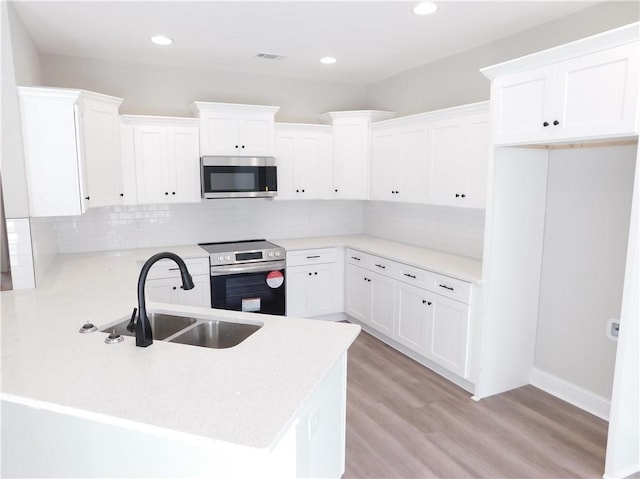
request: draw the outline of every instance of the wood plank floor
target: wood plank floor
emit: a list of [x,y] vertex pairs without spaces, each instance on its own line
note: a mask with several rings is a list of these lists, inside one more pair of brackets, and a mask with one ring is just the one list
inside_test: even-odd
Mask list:
[[348,368],[346,462],[344,479],[367,478],[601,478],[603,473],[608,423],[532,386],[528,386],[477,402],[470,399],[470,394],[398,352],[363,331],[349,351]]

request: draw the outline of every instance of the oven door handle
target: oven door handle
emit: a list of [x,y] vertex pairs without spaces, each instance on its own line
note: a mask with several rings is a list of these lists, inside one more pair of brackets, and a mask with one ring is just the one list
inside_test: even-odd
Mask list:
[[274,261],[252,264],[217,266],[210,267],[210,276],[219,276],[232,274],[236,274],[260,272],[266,272],[276,270],[284,270],[287,262],[283,260],[281,261]]

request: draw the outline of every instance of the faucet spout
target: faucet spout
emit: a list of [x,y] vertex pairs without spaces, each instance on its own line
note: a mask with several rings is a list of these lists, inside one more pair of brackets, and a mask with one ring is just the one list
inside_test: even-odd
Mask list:
[[145,263],[142,268],[139,276],[137,288],[138,308],[138,317],[135,326],[136,347],[147,347],[153,343],[153,336],[151,326],[146,312],[145,291],[145,285],[147,276],[150,269],[156,262],[162,259],[171,259],[178,265],[181,276],[183,289],[189,290],[194,288],[193,281],[185,263],[182,258],[175,254],[170,252],[161,252],[150,257]]

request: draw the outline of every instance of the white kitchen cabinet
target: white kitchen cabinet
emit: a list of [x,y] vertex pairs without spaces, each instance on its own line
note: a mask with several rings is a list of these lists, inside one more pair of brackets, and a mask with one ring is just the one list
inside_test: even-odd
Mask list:
[[184,118],[125,115],[122,117],[123,127],[123,157],[133,157],[135,162],[137,198],[137,204],[150,204],[200,202],[200,181],[198,143],[198,128],[196,119]]
[[200,155],[243,156],[274,156],[274,116],[280,107],[206,102],[194,102],[192,109],[199,117],[200,133]]
[[182,281],[178,266],[172,260],[161,260],[154,264],[148,273],[145,288],[146,300],[151,301],[210,308],[211,306],[209,264],[208,256],[203,258],[188,258],[184,260],[193,280],[194,288],[190,290],[183,290]]
[[33,87],[18,87],[20,101],[25,159],[31,216],[52,216],[79,215],[91,207],[122,204],[125,192],[121,166],[118,112],[122,99],[81,90]]
[[[626,136],[633,135],[637,132],[639,79],[638,66],[640,55],[639,45],[637,41],[609,48],[601,49],[585,54],[590,47],[586,46],[578,54],[576,49],[560,48],[520,59],[521,67],[510,61],[511,74],[501,75],[502,65],[485,69],[483,73],[492,79],[492,118],[494,143],[503,145],[529,143]],[[548,56],[547,64],[541,67]]]
[[371,184],[371,199],[391,201],[397,200],[405,202],[424,203],[427,199],[430,170],[428,152],[428,129],[425,121],[419,119],[403,125],[397,125],[398,120],[391,120],[380,126],[373,124],[372,129],[371,166],[372,179]]
[[322,199],[331,197],[331,176],[332,172],[331,151],[331,127],[323,125],[288,124],[276,123],[276,142],[275,153],[278,171],[278,192],[277,199]]
[[333,198],[340,199],[368,199],[369,195],[370,155],[370,126],[372,122],[390,118],[395,115],[390,112],[368,110],[358,111],[330,112],[320,116],[321,122],[332,124],[333,148],[333,175],[332,182]]
[[409,349],[459,378],[469,379],[471,300],[471,284],[461,280],[352,249],[346,251],[346,313],[359,322],[382,334],[381,339],[387,338]]
[[286,295],[287,303],[286,308],[287,316],[300,317],[313,317],[341,313],[344,309],[344,252],[339,248],[318,249],[287,252],[286,287]]
[[489,151],[489,121],[488,112],[479,114],[463,115],[433,122],[430,126],[430,138],[429,153],[431,170],[429,202],[436,204],[484,208],[485,204],[487,174]]

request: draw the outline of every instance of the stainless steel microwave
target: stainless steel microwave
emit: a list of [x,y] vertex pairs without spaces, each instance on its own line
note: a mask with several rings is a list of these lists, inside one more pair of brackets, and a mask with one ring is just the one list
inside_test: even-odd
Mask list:
[[274,157],[240,157],[218,156],[202,156],[201,161],[201,189],[202,197],[207,199],[222,198],[273,197],[277,195],[277,171]]

